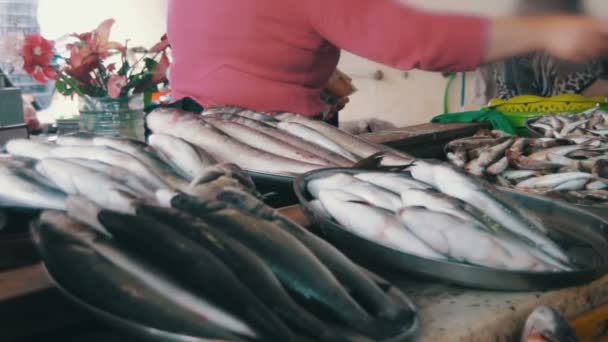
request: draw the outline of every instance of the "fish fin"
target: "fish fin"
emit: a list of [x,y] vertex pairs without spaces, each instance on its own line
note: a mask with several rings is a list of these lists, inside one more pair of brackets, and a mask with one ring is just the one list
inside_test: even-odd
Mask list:
[[352,167],[356,169],[384,170],[389,171],[401,171],[406,168],[412,165],[412,164],[397,165],[383,166],[382,163],[383,160],[389,153],[381,151],[373,154],[367,157],[356,162]]

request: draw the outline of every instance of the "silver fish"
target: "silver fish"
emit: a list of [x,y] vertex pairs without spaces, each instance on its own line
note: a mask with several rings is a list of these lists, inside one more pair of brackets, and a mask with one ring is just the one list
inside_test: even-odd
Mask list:
[[564,156],[570,153],[587,147],[583,145],[570,145],[568,146],[560,146],[542,150],[531,154],[528,158],[541,161],[545,161],[548,160],[547,155],[549,154],[562,155]]
[[387,154],[382,161],[383,165],[409,165],[414,159],[412,156],[396,151],[384,146],[372,143],[362,138],[351,135],[331,125],[321,121],[307,119],[300,116],[294,116],[285,120],[289,122],[295,122],[306,126],[320,133],[338,144],[350,152],[362,158],[366,158],[372,155],[382,152],[386,152]]
[[178,174],[176,173],[174,169],[160,158],[158,152],[145,143],[135,140],[126,138],[104,137],[95,137],[93,140],[93,146],[108,147],[130,155],[134,158],[140,161],[150,169],[154,173],[173,188],[182,190],[188,187],[188,181]]
[[282,130],[309,142],[314,143],[326,149],[338,154],[347,159],[354,162],[358,161],[359,158],[334,141],[322,134],[308,127],[298,123],[292,122],[281,122],[276,126],[281,130]]
[[580,126],[585,124],[590,121],[588,120],[590,119],[584,119],[582,120],[576,121],[565,125],[561,130],[560,133],[561,136],[566,135],[570,133]]
[[[467,164],[465,168],[468,172],[478,176],[482,176],[485,170],[488,166],[502,158],[506,149],[510,147],[514,141],[511,139],[509,139],[504,142],[495,146],[489,148],[482,152],[477,159],[474,160]],[[508,159],[507,164],[508,166]]]
[[[426,209],[414,207],[406,207],[399,210],[397,215],[403,224],[416,236],[437,251],[459,261],[487,267],[516,270],[541,269],[546,268],[540,260],[525,252],[525,248],[519,248],[519,252],[523,252],[526,254],[511,254],[511,250],[505,247],[497,237],[488,233],[474,223],[445,213],[436,212]],[[515,249],[517,245],[510,242],[509,247]],[[428,222],[434,222],[430,226]]]
[[432,211],[445,213],[459,218],[463,220],[472,222],[487,230],[483,223],[481,223],[479,219],[475,217],[465,209],[465,204],[454,198],[432,191],[411,189],[401,192],[401,199],[404,207],[423,207]]
[[358,179],[350,175],[338,173],[326,178],[312,180],[307,184],[308,192],[318,199],[321,190],[341,190],[355,195],[364,199],[368,202],[378,207],[395,212],[401,206],[401,202],[398,196],[393,193]]
[[5,147],[8,153],[14,156],[25,157],[29,158],[38,159],[44,158],[50,156],[51,152],[57,145],[48,143],[26,139],[13,139],[8,142]]
[[461,168],[465,166],[466,164],[467,154],[465,150],[458,150],[458,151],[446,153],[446,158],[453,164],[457,167]]
[[228,136],[211,126],[201,122],[200,118],[192,114],[177,110],[160,110],[156,109],[147,115],[147,125],[153,132],[179,136],[188,142],[204,149],[220,160],[235,163],[248,170],[267,173],[293,175],[307,172],[319,168],[318,165],[298,161],[269,153],[260,149],[254,148]]
[[189,143],[181,138],[164,134],[151,134],[148,139],[150,145],[160,152],[167,162],[173,164],[191,181],[200,175],[206,167],[217,164],[217,160],[206,151]]
[[26,174],[23,169],[12,167],[5,165],[0,165],[0,206],[5,207],[12,207],[35,208],[48,209],[65,210],[66,195],[61,192],[47,186],[37,180],[30,174]]
[[555,187],[554,190],[559,191],[573,191],[585,189],[585,185],[588,183],[588,179],[576,179],[574,180],[568,181],[561,184]]
[[527,178],[540,175],[541,174],[537,171],[529,170],[506,170],[500,175],[509,180],[518,180],[523,178]]
[[554,188],[562,184],[570,181],[579,180],[588,180],[594,177],[590,174],[581,172],[572,172],[566,173],[551,174],[539,177],[529,179],[521,182],[517,184],[517,188]]
[[592,181],[587,184],[586,184],[585,188],[588,190],[603,190],[607,188],[608,188],[608,183],[598,180],[596,181]]
[[323,205],[323,204],[320,200],[316,199],[309,202],[310,205],[316,213],[326,218],[330,218],[331,220],[331,215]]
[[262,149],[271,153],[300,161],[323,166],[335,166],[329,161],[307,151],[284,142],[266,133],[255,130],[247,126],[238,123],[209,117],[204,119],[208,123],[237,140],[256,148]]
[[509,166],[509,161],[507,157],[505,156],[493,164],[489,166],[486,170],[487,173],[491,175],[498,175],[503,173]]
[[103,174],[113,179],[117,182],[123,183],[124,185],[133,190],[142,197],[149,198],[154,198],[157,189],[154,185],[123,168],[94,160],[75,158],[74,159],[66,158],[65,161],[85,167]]
[[296,147],[318,156],[338,166],[352,166],[354,162],[338,154],[323,148],[316,144],[314,144],[278,129],[274,126],[264,122],[251,119],[235,114],[228,114],[216,113],[209,116],[227,121],[235,122],[241,124],[258,131],[272,136],[288,144]]
[[400,195],[404,191],[411,189],[419,189],[424,190],[433,189],[430,185],[424,183],[416,180],[403,174],[379,172],[362,172],[353,176],[356,178]]
[[86,146],[59,146],[52,150],[49,157],[62,159],[75,158],[81,158],[98,161],[125,169],[148,182],[156,188],[164,188],[169,187],[167,183],[155,174],[144,164],[139,160],[128,154],[114,149],[102,147]]
[[413,177],[429,184],[443,193],[461,200],[475,207],[518,236],[528,241],[555,258],[568,263],[569,258],[556,243],[543,234],[549,230],[529,212],[524,208],[517,205],[489,185],[457,170],[448,164],[425,161],[418,161],[408,168]]
[[45,177],[51,180],[66,193],[72,195],[83,195],[85,196],[100,206],[117,211],[133,213],[135,209],[132,209],[133,201],[139,197],[133,190],[94,170],[60,159],[43,159],[37,163],[36,170]]
[[395,215],[365,203],[364,199],[355,195],[338,190],[324,190],[319,193],[319,198],[323,205],[335,220],[339,223],[346,229],[358,235],[377,243],[408,253],[423,257],[441,260],[446,258],[428,246],[415,236],[401,224]]

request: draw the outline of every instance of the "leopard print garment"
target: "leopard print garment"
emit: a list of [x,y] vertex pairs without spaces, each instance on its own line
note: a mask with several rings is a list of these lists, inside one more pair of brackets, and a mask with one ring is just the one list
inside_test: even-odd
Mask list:
[[581,66],[573,66],[557,62],[547,54],[536,54],[527,56],[512,58],[496,64],[494,68],[494,75],[496,83],[496,97],[506,100],[518,95],[536,95],[546,97],[567,93],[579,94],[597,80],[603,77],[605,71],[602,62],[597,60]]

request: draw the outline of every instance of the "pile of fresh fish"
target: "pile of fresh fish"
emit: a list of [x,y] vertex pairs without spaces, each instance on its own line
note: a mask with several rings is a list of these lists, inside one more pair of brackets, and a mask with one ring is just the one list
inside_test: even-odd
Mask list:
[[497,132],[482,131],[475,136],[450,142],[446,147],[446,156],[451,163],[478,177],[483,177],[498,185],[523,191],[561,198],[576,204],[603,206],[608,204],[608,141],[599,137],[572,137],[568,139],[544,138],[528,138],[512,136]]
[[4,147],[8,153],[0,157],[0,208],[30,208],[43,210],[33,230],[46,266],[57,282],[80,299],[102,310],[124,319],[165,331],[215,340],[246,341],[374,341],[396,336],[408,332],[415,320],[415,310],[405,301],[388,294],[373,277],[329,244],[267,206],[256,197],[251,179],[233,164],[216,164],[214,157],[203,149],[173,136],[156,133],[150,137],[148,144],[122,138],[112,138],[79,134],[59,137],[55,143],[20,140],[12,140]]
[[490,185],[466,174],[449,164],[432,161],[417,161],[404,172],[395,173],[383,172],[335,173],[329,176],[310,180],[307,184],[307,191],[314,199],[310,204],[315,210],[340,224],[346,230],[387,247],[428,259],[450,261],[506,270],[549,271],[562,271],[574,268],[569,258],[559,245],[548,236],[548,229],[532,212],[514,203]]
[[538,118],[529,123],[529,126],[546,137],[556,138],[561,139],[585,136],[608,137],[608,113],[598,108],[593,108],[583,112],[574,114],[568,113],[545,115]]
[[45,211],[35,225],[34,231],[46,265],[57,281],[76,296],[103,310],[144,325],[179,334],[231,341],[376,341],[402,334],[410,329],[416,314],[409,305],[388,295],[370,275],[330,245],[266,205],[254,196],[237,188],[225,188],[202,196],[196,197],[179,192],[160,190],[157,195],[160,205],[140,200],[131,201],[123,210],[114,210],[99,206],[79,196],[68,196],[65,211]]
[[299,116],[286,113],[274,117],[261,113],[244,110],[231,110],[229,106],[218,109],[211,109],[198,115],[174,109],[158,109],[147,115],[147,125],[153,132],[179,137],[196,146],[203,148],[218,160],[237,164],[247,170],[257,172],[281,175],[296,175],[320,168],[335,167],[349,167],[366,160],[374,155],[383,154],[382,163],[386,165],[407,165],[413,158],[383,146],[374,144],[320,121],[312,120]]
[[196,196],[227,186],[238,187],[251,192],[255,191],[253,183],[249,176],[235,164],[218,163],[207,152],[174,136],[154,135],[150,136],[150,144],[124,138],[112,138],[79,133],[59,137],[55,143],[22,139],[9,141],[4,148],[9,153],[0,155],[0,207],[41,208],[64,210],[67,195],[82,195],[101,206],[122,210],[134,199],[153,200],[157,191],[162,190],[179,191]]

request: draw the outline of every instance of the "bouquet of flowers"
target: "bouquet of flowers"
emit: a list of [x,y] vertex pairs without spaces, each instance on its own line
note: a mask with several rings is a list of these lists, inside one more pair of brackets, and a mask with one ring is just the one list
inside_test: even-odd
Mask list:
[[44,84],[50,79],[55,80],[55,87],[58,92],[67,96],[78,95],[83,97],[119,99],[141,93],[150,93],[158,90],[158,84],[167,83],[167,73],[170,63],[167,51],[169,47],[166,35],[162,37],[160,42],[147,51],[143,49],[143,57],[130,64],[127,58],[127,45],[109,40],[111,28],[114,23],[113,18],[103,21],[94,31],[71,35],[72,42],[66,45],[68,57],[55,54],[55,42],[46,39],[38,34],[32,34],[25,38],[21,53],[24,63],[23,69],[37,81]]

